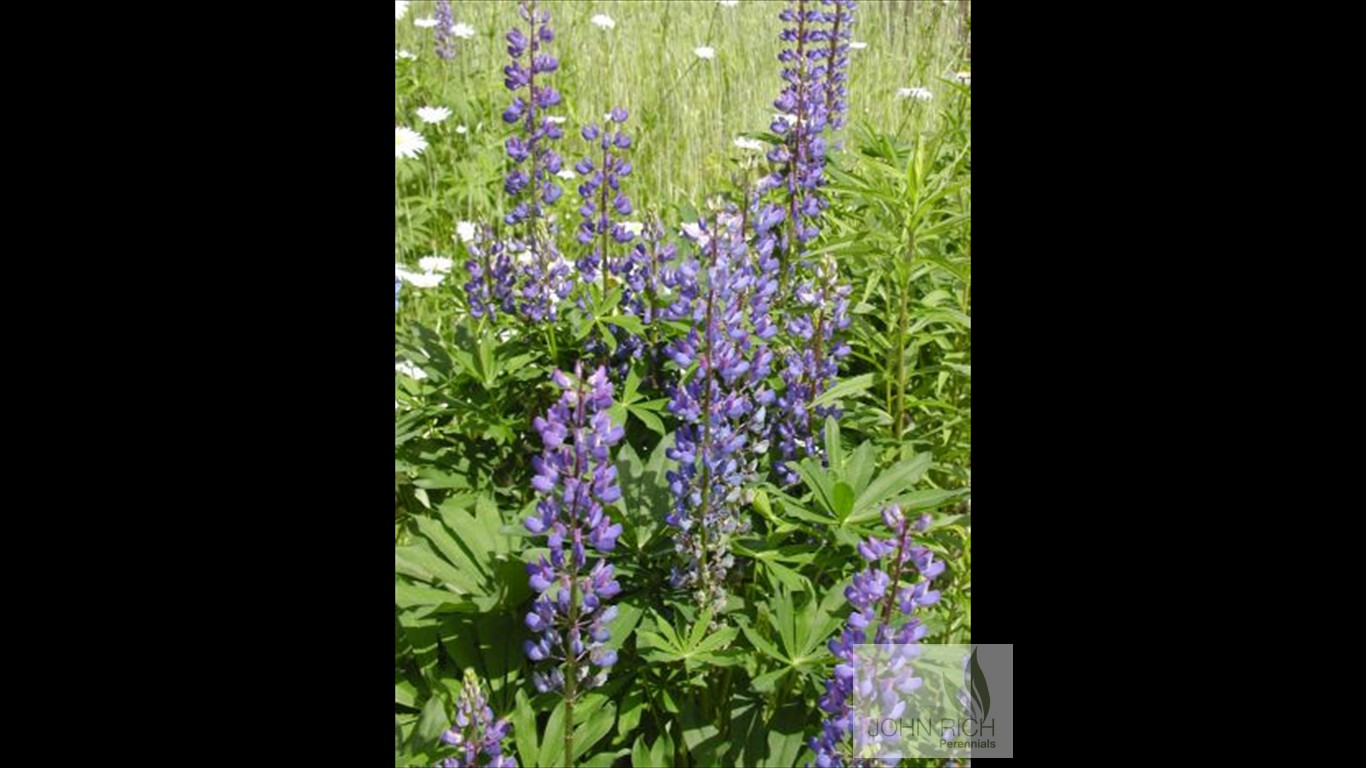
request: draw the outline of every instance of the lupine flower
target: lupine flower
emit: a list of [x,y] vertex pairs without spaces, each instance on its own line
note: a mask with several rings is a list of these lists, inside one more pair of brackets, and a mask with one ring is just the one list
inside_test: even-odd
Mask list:
[[694,49],[694,52],[697,57],[708,60],[714,59],[715,51],[713,48],[705,46],[699,46]]
[[483,755],[488,760],[483,764],[491,768],[516,768],[516,761],[510,756],[503,755],[501,743],[508,733],[511,724],[505,719],[494,719],[492,710],[488,705],[479,679],[473,669],[466,669],[461,690],[457,698],[454,724],[440,736],[440,741],[459,750],[455,756],[446,757],[437,768],[474,768],[480,765],[479,756]]
[[759,457],[766,451],[767,408],[774,403],[774,393],[764,385],[774,357],[765,344],[778,329],[769,322],[768,303],[777,290],[768,253],[753,259],[744,237],[742,217],[733,210],[716,213],[710,228],[703,222],[683,228],[699,249],[703,261],[690,257],[664,273],[662,282],[677,293],[674,303],[665,311],[665,319],[692,321],[688,335],[666,346],[665,355],[683,371],[683,377],[671,390],[668,408],[681,422],[667,456],[678,465],[666,474],[676,505],[665,521],[678,529],[675,548],[683,561],[673,569],[672,584],[690,589],[697,604],[719,616],[726,602],[724,581],[733,564],[729,539],[748,530],[748,517],[739,512],[750,500]]
[[455,32],[455,28],[450,0],[437,0],[435,11],[436,30],[435,28],[436,53],[439,57],[446,60],[452,59],[455,54],[452,38]]
[[562,137],[563,131],[542,112],[561,103],[561,95],[554,87],[536,80],[538,75],[546,75],[558,69],[558,61],[543,50],[554,38],[549,12],[537,9],[536,2],[519,4],[519,16],[529,24],[528,33],[517,27],[507,33],[508,53],[513,60],[504,70],[506,87],[517,95],[503,114],[503,121],[517,127],[504,146],[515,167],[506,175],[504,188],[513,203],[504,221],[520,233],[507,245],[513,253],[529,253],[532,262],[523,271],[519,310],[530,320],[555,319],[557,301],[566,297],[572,289],[568,271],[555,246],[554,228],[541,231],[546,220],[546,208],[556,202],[563,193],[554,176],[562,169],[562,159],[548,144]]
[[524,521],[531,534],[546,535],[550,553],[527,565],[531,587],[538,595],[525,622],[534,635],[523,648],[533,662],[548,662],[549,670],[532,672],[537,691],[560,690],[572,701],[580,691],[603,684],[617,654],[603,645],[611,637],[607,627],[618,611],[606,602],[621,591],[606,558],[590,563],[589,550],[612,552],[623,526],[612,523],[604,508],[622,497],[609,450],[624,437],[624,429],[611,423],[608,413],[613,401],[612,385],[601,367],[585,380],[581,364],[576,365],[573,379],[556,369],[552,379],[563,393],[544,418],[538,417],[533,421],[545,449],[532,463],[535,474],[531,483],[540,498],[535,513]]
[[597,143],[601,151],[599,165],[595,156],[584,157],[573,169],[586,180],[577,189],[584,203],[579,210],[582,220],[578,229],[578,242],[591,247],[577,265],[580,278],[589,282],[595,280],[601,268],[604,294],[608,289],[610,275],[620,273],[623,268],[621,261],[613,262],[610,257],[613,242],[623,244],[631,242],[636,235],[619,225],[613,226],[613,216],[628,216],[634,208],[621,188],[621,181],[632,172],[632,164],[624,158],[624,150],[631,146],[631,138],[621,129],[628,117],[627,109],[617,106],[608,114],[601,130],[595,122],[583,127],[582,136],[587,141]]
[[[856,672],[869,672],[866,667],[856,670],[853,646],[868,643],[899,646],[892,652],[904,659],[914,655],[913,645],[926,635],[926,627],[912,615],[916,609],[937,603],[940,594],[929,589],[930,582],[945,569],[943,562],[936,561],[928,548],[911,544],[911,532],[925,532],[930,522],[929,515],[923,515],[914,525],[906,520],[898,506],[893,505],[883,510],[883,520],[894,535],[890,540],[871,538],[858,547],[859,554],[870,562],[871,567],[855,576],[845,595],[854,609],[841,636],[828,642],[828,647],[836,658],[835,674],[825,682],[826,693],[819,701],[819,706],[827,715],[819,736],[811,738],[809,744],[816,754],[815,765],[821,768],[846,765],[845,755],[838,748],[853,730],[852,700],[854,696]],[[891,681],[896,693],[909,693],[921,684],[906,664]],[[885,570],[881,569],[883,559],[890,558]]]
[[805,456],[821,456],[821,449],[813,434],[812,416],[823,418],[828,415],[838,418],[841,414],[837,408],[822,406],[811,408],[810,403],[833,383],[838,374],[838,362],[850,353],[850,348],[839,334],[849,326],[847,298],[852,286],[839,284],[837,265],[833,258],[827,258],[818,265],[814,281],[799,284],[793,293],[794,307],[785,326],[794,347],[785,353],[782,377],[786,386],[777,403],[781,416],[775,428],[781,458],[775,467],[784,484],[794,484],[799,479],[791,463]]
[[396,158],[416,158],[427,146],[427,142],[421,134],[407,127],[399,126],[396,129]]
[[399,308],[399,298],[401,290],[402,280],[398,273],[397,266],[396,269],[395,281],[396,287],[395,312],[397,312]]
[[464,243],[471,257],[465,264],[470,279],[464,286],[471,316],[479,318],[487,314],[493,319],[499,310],[510,315],[516,310],[515,293],[516,278],[513,260],[504,243],[496,239],[491,229],[486,226],[476,232],[474,225],[468,222],[460,222],[457,226],[457,235]]
[[916,86],[917,87],[899,88],[896,93],[897,98],[902,99],[908,99],[912,98],[921,101],[928,101],[933,98],[933,94],[927,88]]
[[407,12],[410,4],[409,0],[395,0],[396,10],[396,21],[401,20]]
[[829,24],[827,53],[825,59],[825,109],[827,123],[834,129],[842,128],[847,107],[846,96],[848,53],[851,47],[853,13],[857,4],[852,0],[821,0],[828,9],[823,16]]
[[[827,21],[847,17],[850,3],[844,2],[832,15],[811,8],[814,1],[797,0],[778,15],[788,25],[779,36],[786,46],[777,57],[784,65],[781,75],[787,85],[773,104],[779,113],[770,125],[771,131],[785,138],[785,143],[770,150],[767,156],[777,167],[776,171],[760,183],[761,190],[780,190],[786,210],[786,227],[779,244],[782,281],[788,280],[796,270],[801,252],[820,232],[813,222],[828,206],[819,190],[824,184],[825,142],[821,135],[826,124],[830,99],[825,80],[830,63],[830,39],[833,33],[821,25]],[[837,45],[837,58],[845,52]],[[847,28],[849,22],[840,22]]]
[[417,109],[416,113],[424,123],[433,124],[437,124],[449,119],[452,113],[449,108],[443,107],[422,107]]

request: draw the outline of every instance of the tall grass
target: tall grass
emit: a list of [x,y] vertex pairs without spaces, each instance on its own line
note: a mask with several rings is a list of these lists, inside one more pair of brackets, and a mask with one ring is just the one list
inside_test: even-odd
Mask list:
[[[786,0],[742,0],[737,7],[725,8],[710,0],[542,0],[551,11],[556,38],[552,50],[562,63],[553,80],[566,99],[557,112],[570,117],[563,146],[569,159],[582,151],[576,129],[587,121],[600,121],[607,108],[619,103],[632,111],[629,133],[635,138],[632,196],[640,207],[694,201],[726,180],[734,167],[728,160],[749,154],[733,145],[734,138],[746,132],[766,131],[774,113],[772,102],[781,89],[777,15]],[[854,40],[868,43],[865,49],[850,52],[849,123],[865,121],[878,130],[897,131],[911,107],[895,96],[898,88],[921,85],[941,96],[946,86],[939,80],[961,68],[963,14],[957,2],[886,0],[866,0],[859,5]],[[441,83],[433,99],[451,108],[470,131],[465,138],[473,150],[498,148],[505,134],[499,115],[508,100],[502,84],[502,68],[507,62],[503,34],[519,21],[513,0],[454,2],[454,18],[477,29],[477,37],[457,41],[458,57],[446,62],[435,56],[431,30],[416,28],[412,20],[433,15],[433,1],[414,2],[405,18],[396,24],[396,47],[416,53],[424,81]],[[398,104],[398,122],[412,125],[414,104]],[[615,29],[602,29],[589,22],[595,14],[606,14],[616,22]],[[694,54],[698,45],[715,48],[715,58],[707,62]]]

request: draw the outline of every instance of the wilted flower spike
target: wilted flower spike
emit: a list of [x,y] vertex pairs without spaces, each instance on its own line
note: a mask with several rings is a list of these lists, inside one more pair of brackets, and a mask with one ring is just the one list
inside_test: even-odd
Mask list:
[[624,430],[611,422],[608,412],[613,403],[613,387],[602,367],[585,378],[581,363],[571,376],[557,369],[551,379],[562,392],[557,404],[534,423],[544,447],[542,454],[531,462],[535,473],[532,484],[539,498],[535,513],[524,521],[529,532],[546,535],[550,553],[527,566],[530,584],[538,595],[524,621],[533,634],[523,650],[534,663],[549,662],[550,671],[533,673],[538,690],[562,689],[572,699],[579,691],[602,683],[617,658],[602,647],[611,636],[606,626],[617,613],[607,602],[621,590],[606,559],[590,560],[590,550],[612,552],[623,526],[613,523],[605,507],[621,497],[610,449],[624,437]]

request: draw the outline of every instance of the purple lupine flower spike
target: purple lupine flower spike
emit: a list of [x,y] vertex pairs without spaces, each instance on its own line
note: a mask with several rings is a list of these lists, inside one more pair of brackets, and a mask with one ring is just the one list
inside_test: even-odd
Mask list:
[[672,389],[668,408],[681,422],[667,456],[678,465],[666,474],[676,505],[665,521],[678,529],[675,548],[683,561],[673,569],[673,585],[691,589],[698,604],[719,616],[726,601],[724,581],[733,564],[729,541],[748,530],[748,518],[740,512],[753,496],[750,482],[756,475],[759,458],[767,451],[767,409],[774,401],[774,393],[764,385],[774,357],[766,345],[767,300],[771,292],[744,238],[742,217],[733,210],[716,212],[709,229],[704,222],[685,226],[684,232],[694,243],[703,260],[688,258],[665,271],[661,281],[675,292],[675,302],[663,312],[666,320],[689,320],[693,325],[686,336],[665,347],[665,355],[683,370],[683,378]]
[[545,113],[548,109],[561,103],[561,94],[542,77],[558,69],[558,61],[543,48],[554,39],[549,12],[538,8],[535,0],[528,4],[525,0],[518,6],[519,15],[529,25],[527,33],[516,27],[505,35],[511,63],[503,68],[505,87],[517,94],[502,116],[517,131],[504,144],[513,166],[505,178],[504,189],[512,203],[503,221],[516,233],[507,246],[522,264],[522,285],[518,293],[520,312],[531,321],[555,320],[558,301],[568,296],[574,285],[569,278],[569,265],[562,259],[555,245],[554,228],[547,225],[547,209],[563,195],[555,174],[561,170],[562,160],[549,143],[562,138],[563,132]]
[[777,403],[782,416],[775,428],[780,457],[775,467],[783,483],[792,485],[798,478],[791,464],[805,456],[822,457],[813,418],[840,417],[842,412],[835,406],[810,406],[813,400],[832,385],[838,374],[839,361],[848,356],[851,349],[841,333],[849,326],[848,302],[851,286],[839,283],[837,263],[828,257],[817,265],[813,281],[799,284],[792,295],[796,306],[785,326],[794,348],[786,353],[781,376],[786,385]]
[[455,54],[453,42],[454,38],[454,22],[450,0],[437,0],[435,7],[435,19],[437,23],[434,30],[436,45],[436,54],[445,61],[454,58]]
[[506,719],[495,719],[482,689],[482,684],[473,669],[466,669],[461,689],[457,699],[454,724],[439,737],[441,742],[457,750],[457,754],[446,758],[439,764],[440,768],[473,768],[480,765],[479,756],[486,758],[484,765],[506,768],[517,768],[513,757],[502,754],[502,742],[511,727]]
[[854,0],[820,0],[829,9],[824,14],[830,24],[825,64],[825,110],[828,124],[835,130],[843,127],[845,114],[847,110],[847,74],[849,43],[852,37],[853,12],[858,5]]
[[[848,756],[839,751],[852,729],[852,701],[856,686],[867,682],[854,663],[854,646],[866,643],[895,644],[899,648],[892,653],[904,659],[914,655],[910,647],[925,636],[927,629],[913,614],[915,610],[937,602],[940,593],[929,589],[930,582],[945,569],[927,547],[912,545],[910,534],[928,529],[929,517],[924,515],[914,523],[907,521],[897,505],[884,508],[883,520],[894,536],[883,541],[873,537],[859,545],[858,551],[872,566],[856,575],[844,594],[854,609],[842,634],[829,642],[828,647],[837,659],[834,674],[825,682],[825,695],[819,699],[819,707],[827,715],[819,735],[811,738],[808,745],[816,752],[815,766],[845,766]],[[890,682],[897,692],[906,693],[921,684],[908,664],[899,669]],[[885,571],[881,567],[883,560],[888,560]]]
[[584,202],[579,211],[582,221],[578,229],[578,241],[590,249],[577,264],[580,277],[584,282],[593,282],[601,274],[604,295],[608,290],[611,276],[621,276],[625,259],[611,260],[612,243],[627,244],[635,238],[634,233],[613,222],[613,214],[624,216],[633,211],[629,200],[621,190],[621,180],[630,174],[632,168],[620,151],[631,145],[622,127],[630,114],[624,107],[612,107],[601,129],[593,122],[583,127],[581,134],[586,141],[597,142],[600,149],[576,163],[575,170],[586,179],[578,190]]
[[497,240],[489,227],[483,226],[478,229],[474,238],[466,245],[471,257],[464,265],[471,279],[464,285],[471,315],[478,318],[487,314],[492,320],[498,311],[510,314],[515,311],[515,288],[516,276],[513,262],[504,243]]
[[602,557],[590,563],[589,551],[611,552],[623,527],[612,522],[604,507],[620,498],[616,469],[609,450],[623,438],[624,430],[611,422],[608,412],[613,402],[613,389],[603,367],[585,378],[579,363],[572,377],[557,369],[551,378],[563,393],[544,417],[533,420],[544,446],[543,453],[532,462],[535,475],[532,484],[540,498],[535,514],[525,520],[529,532],[546,535],[550,553],[527,566],[530,585],[538,595],[525,622],[534,635],[523,648],[533,662],[549,662],[548,669],[533,672],[533,681],[538,691],[558,690],[566,686],[566,675],[572,675],[569,693],[601,685],[617,657],[602,645],[611,637],[606,627],[617,611],[606,602],[621,591],[610,564]]

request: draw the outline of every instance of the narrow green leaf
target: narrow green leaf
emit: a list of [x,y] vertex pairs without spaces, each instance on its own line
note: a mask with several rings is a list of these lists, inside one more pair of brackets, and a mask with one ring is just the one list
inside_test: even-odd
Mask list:
[[813,399],[808,408],[813,408],[824,405],[828,405],[844,397],[851,397],[867,390],[872,386],[874,378],[873,373],[868,373],[842,381]]

